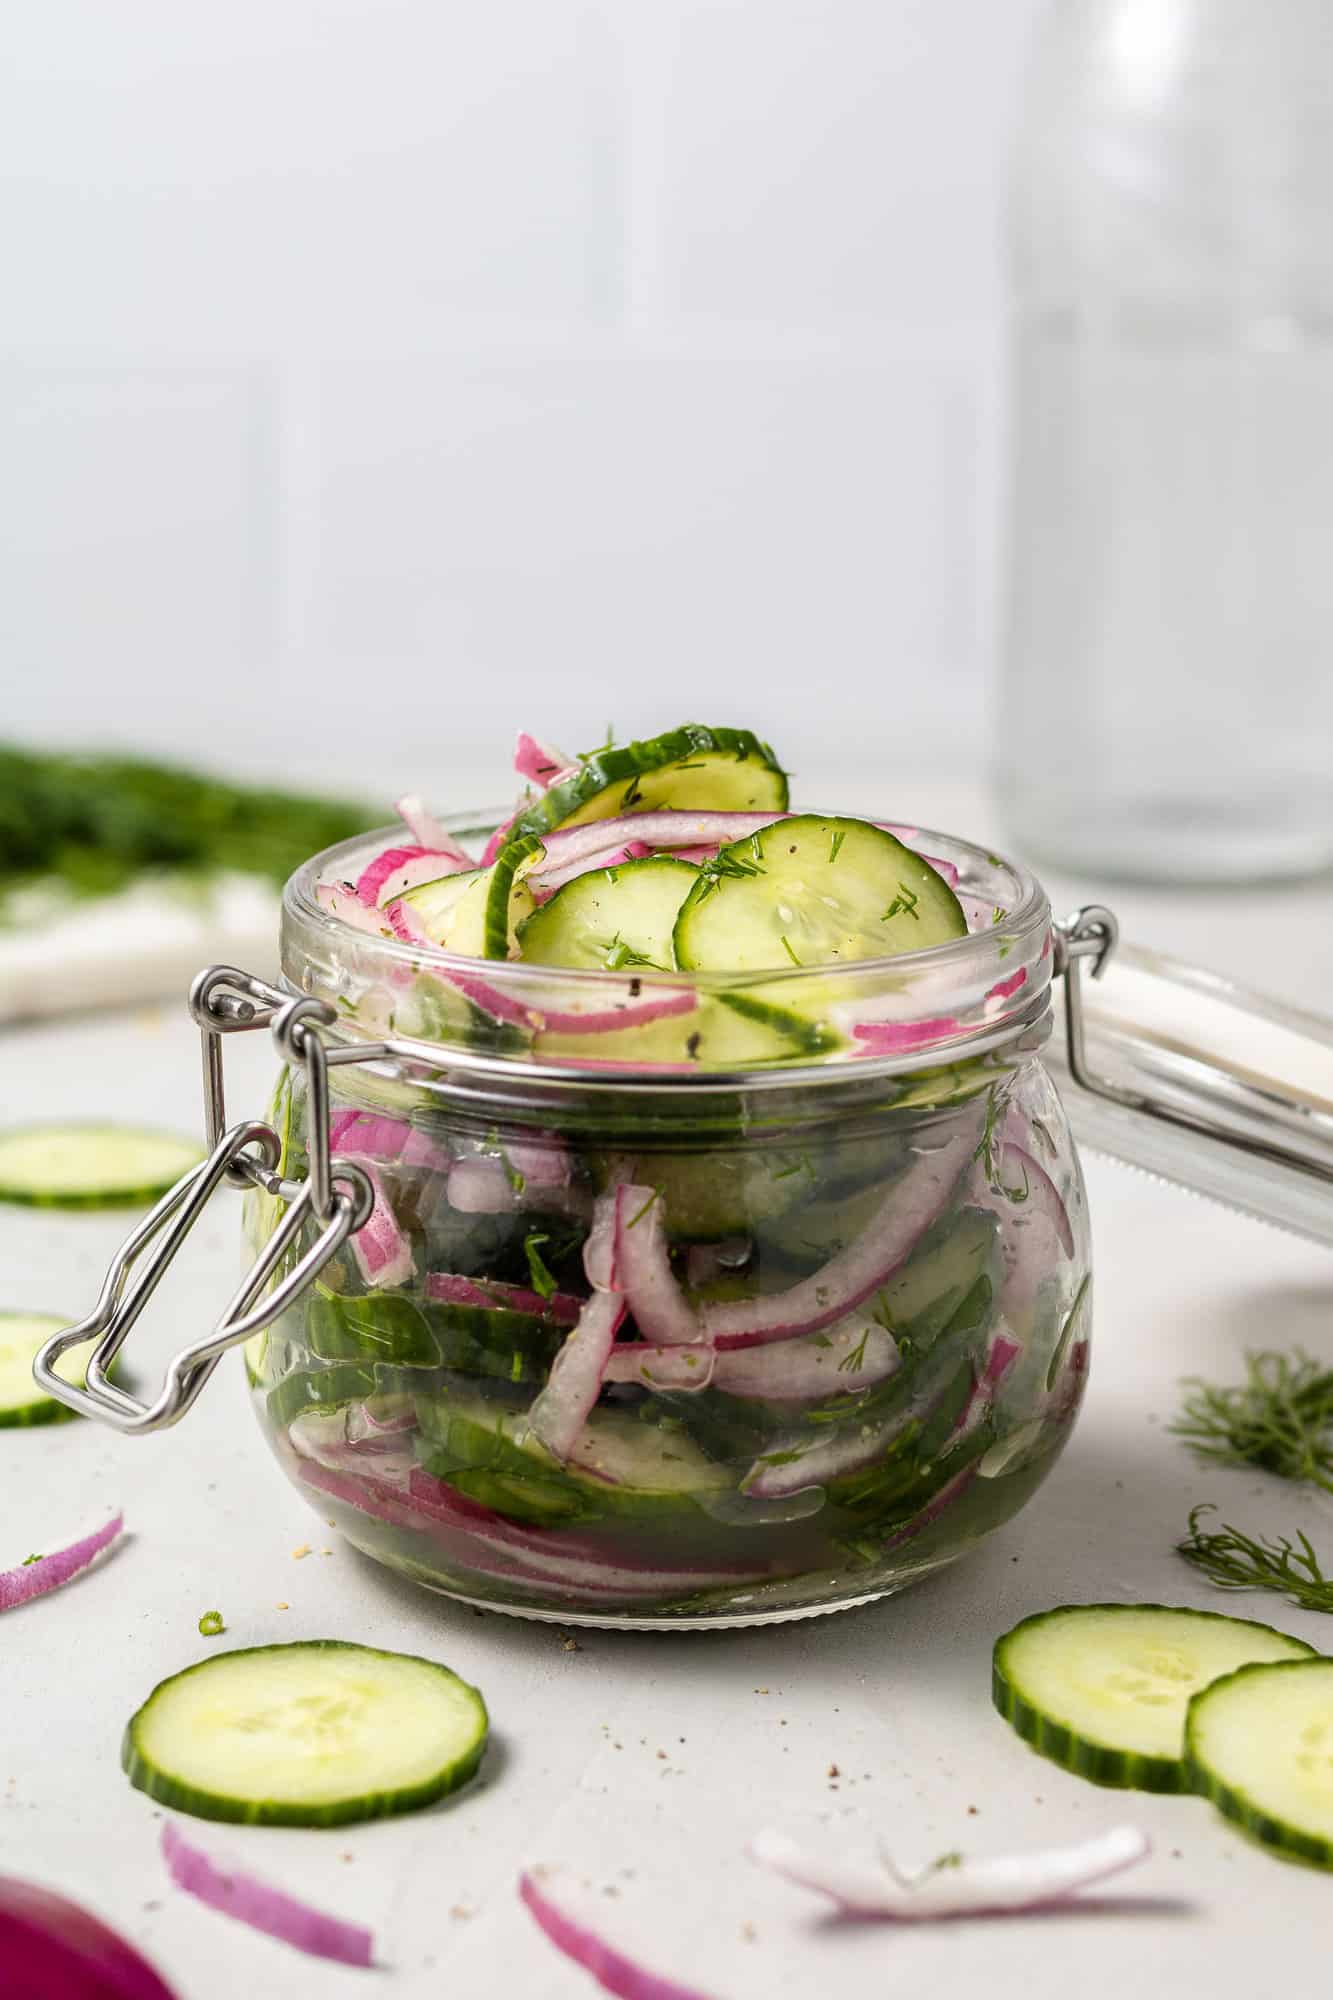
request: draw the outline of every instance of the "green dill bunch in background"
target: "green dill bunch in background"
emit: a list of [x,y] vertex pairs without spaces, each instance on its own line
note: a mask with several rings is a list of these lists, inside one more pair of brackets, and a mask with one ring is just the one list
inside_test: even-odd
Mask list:
[[43,753],[16,746],[0,746],[0,893],[7,900],[27,887],[49,888],[72,898],[113,894],[147,873],[188,874],[204,878],[227,870],[261,877],[278,886],[311,854],[383,822],[385,812],[365,804],[238,784],[182,768],[130,758]]

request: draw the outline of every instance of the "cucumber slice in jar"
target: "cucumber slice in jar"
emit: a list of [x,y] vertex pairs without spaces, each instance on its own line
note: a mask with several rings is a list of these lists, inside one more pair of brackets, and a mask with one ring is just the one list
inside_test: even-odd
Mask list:
[[770,747],[748,731],[688,724],[654,739],[602,749],[581,759],[581,769],[524,808],[512,824],[513,835],[540,834],[562,827],[656,809],[785,812],[788,801],[787,780]]
[[784,821],[721,850],[715,862],[705,864],[676,921],[674,940],[677,965],[686,969],[727,971],[836,965],[928,948],[967,934],[966,917],[955,894],[929,864],[888,833],[857,819],[804,815]]
[[165,1805],[204,1818],[253,1824],[331,1826],[415,1810],[456,1789],[475,1773],[486,1745],[489,1719],[480,1693],[444,1666],[422,1658],[324,1639],[217,1653],[160,1683],[127,1724],[121,1763],[132,1784]]
[[527,1430],[525,1411],[504,1411],[487,1402],[449,1392],[438,1398],[420,1397],[416,1405],[426,1469],[451,1484],[457,1473],[483,1470],[563,1489],[588,1516],[656,1515],[689,1512],[734,1484],[725,1468],[708,1459],[680,1430],[650,1424],[612,1408],[593,1409],[567,1461],[557,1462]]
[[89,1208],[147,1204],[166,1192],[187,1170],[199,1164],[203,1156],[198,1144],[171,1134],[128,1127],[70,1125],[24,1128],[0,1134],[0,1200],[28,1205]]
[[1211,1799],[1221,1812],[1253,1838],[1277,1853],[1331,1870],[1333,1862],[1333,1660],[1316,1657],[1242,1667],[1211,1684],[1190,1701],[1185,1732],[1185,1765],[1189,1787]]
[[415,913],[430,941],[439,949],[458,955],[494,959],[507,959],[516,945],[516,926],[534,908],[531,893],[515,875],[519,865],[537,851],[537,842],[512,841],[491,867],[446,877],[408,893],[400,900]]
[[1192,1696],[1244,1665],[1316,1658],[1313,1648],[1266,1625],[1213,1613],[1157,1605],[1111,1605],[1064,1606],[1026,1619],[996,1642],[993,1660],[993,1696],[996,1707],[1034,1749],[1067,1769],[1104,1786],[1171,1792],[1191,1789],[1183,1756],[1186,1719]]
[[[54,1316],[0,1311],[0,1428],[23,1427],[63,1421],[79,1414],[52,1398],[39,1394],[31,1369],[36,1353],[49,1337],[71,1321]],[[61,1378],[81,1387],[87,1361],[97,1342],[91,1340],[65,1352],[56,1363],[56,1372]]]
[[567,883],[519,926],[518,941],[523,959],[546,965],[615,971],[646,966],[661,970],[673,969],[672,930],[681,905],[693,886],[699,871],[688,863],[660,854],[586,872]]
[[460,906],[468,899],[485,901],[485,887],[489,881],[490,870],[474,869],[449,874],[411,889],[398,900],[415,915],[431,942],[448,949],[446,942],[455,925],[469,921],[459,917]]

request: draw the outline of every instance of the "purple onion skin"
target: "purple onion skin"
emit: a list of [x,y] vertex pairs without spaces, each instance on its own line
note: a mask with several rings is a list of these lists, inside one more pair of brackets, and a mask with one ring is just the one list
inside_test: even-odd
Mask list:
[[177,2000],[177,1996],[139,1952],[88,1911],[51,1891],[8,1877],[0,1877],[0,1991],[6,2000]]

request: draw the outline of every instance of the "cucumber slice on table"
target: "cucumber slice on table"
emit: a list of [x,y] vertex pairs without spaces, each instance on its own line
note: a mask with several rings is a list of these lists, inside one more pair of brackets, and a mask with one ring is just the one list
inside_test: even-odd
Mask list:
[[614,971],[644,965],[661,970],[673,969],[672,931],[679,908],[694,885],[699,872],[693,865],[667,856],[655,855],[584,873],[566,884],[520,925],[518,935],[523,959],[540,964]]
[[770,747],[748,731],[688,724],[652,740],[602,749],[582,759],[579,770],[524,808],[513,823],[512,834],[541,834],[562,827],[660,808],[720,811],[786,811],[788,800],[787,780]]
[[[0,1428],[37,1425],[66,1420],[79,1414],[53,1399],[40,1394],[32,1375],[33,1360],[40,1346],[55,1332],[72,1322],[55,1316],[6,1312],[0,1314]],[[86,1362],[96,1342],[91,1341],[66,1351],[56,1364],[56,1372],[64,1379],[82,1386]]]
[[675,923],[675,962],[682,968],[736,971],[841,964],[928,948],[967,934],[967,919],[955,894],[927,862],[890,835],[861,820],[804,814],[785,821],[722,849],[715,862],[705,864]]
[[1026,1619],[997,1642],[993,1662],[993,1698],[998,1709],[1036,1750],[1069,1770],[1106,1786],[1169,1792],[1191,1789],[1183,1754],[1187,1710],[1192,1697],[1241,1666],[1317,1657],[1313,1648],[1266,1625],[1213,1613],[1151,1605],[1084,1605],[1059,1608]]
[[38,1206],[87,1207],[136,1205],[153,1201],[203,1157],[198,1143],[171,1134],[129,1127],[73,1124],[0,1131],[0,1200]]
[[1185,1763],[1189,1787],[1205,1795],[1250,1836],[1279,1853],[1326,1868],[1333,1868],[1333,1660],[1316,1657],[1242,1668],[1213,1683],[1190,1701],[1185,1733]]
[[416,1809],[456,1789],[475,1773],[487,1741],[488,1717],[481,1694],[448,1669],[423,1658],[331,1640],[245,1649],[214,1655],[160,1683],[127,1724],[121,1762],[133,1785],[166,1805],[204,1818],[259,1824],[330,1826]]

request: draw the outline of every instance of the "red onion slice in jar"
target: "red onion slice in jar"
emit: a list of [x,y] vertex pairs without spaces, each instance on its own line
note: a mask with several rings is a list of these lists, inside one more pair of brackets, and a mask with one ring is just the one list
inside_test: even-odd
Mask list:
[[704,1333],[721,1350],[757,1345],[819,1330],[845,1317],[896,1273],[926,1230],[941,1216],[959,1179],[971,1162],[980,1126],[980,1120],[964,1116],[940,1147],[919,1153],[888,1190],[877,1212],[857,1239],[809,1277],[788,1290],[745,1301],[706,1305],[701,1315]]
[[582,1297],[558,1291],[548,1296],[531,1289],[496,1280],[471,1278],[451,1273],[430,1273],[425,1280],[425,1297],[438,1302],[489,1310],[499,1309],[549,1318],[559,1324],[572,1326],[577,1320],[585,1302]]
[[366,865],[356,883],[357,899],[372,909],[393,903],[412,889],[450,874],[471,871],[474,863],[457,852],[446,852],[433,848],[399,845],[384,849]]
[[408,794],[396,802],[395,809],[406,825],[415,843],[423,848],[452,857],[462,868],[473,869],[477,864],[461,845],[426,808],[418,795]]
[[558,780],[570,774],[576,768],[562,753],[526,732],[520,731],[517,738],[513,762],[516,773],[525,780],[545,790]]
[[353,1256],[364,1282],[372,1288],[382,1289],[406,1284],[414,1272],[410,1241],[395,1219],[382,1176],[376,1163],[369,1158],[345,1152],[341,1156],[358,1165],[370,1181],[373,1194],[373,1205],[369,1220],[349,1238]]
[[617,1342],[609,1355],[603,1378],[605,1382],[640,1385],[660,1391],[689,1392],[705,1389],[713,1382],[718,1358],[713,1349],[703,1344],[653,1345],[645,1341]]
[[617,1331],[625,1315],[625,1299],[616,1292],[597,1292],[587,1303],[552,1364],[550,1376],[528,1411],[527,1428],[557,1459],[568,1458],[600,1393],[604,1369]]
[[617,1189],[615,1262],[619,1281],[643,1340],[659,1345],[699,1343],[703,1335],[699,1319],[685,1297],[671,1268],[659,1190],[630,1184]]
[[718,1354],[712,1385],[729,1393],[768,1402],[798,1405],[865,1389],[888,1379],[899,1367],[899,1350],[891,1334],[878,1323],[854,1316],[846,1321],[816,1333],[766,1345],[735,1349]]

